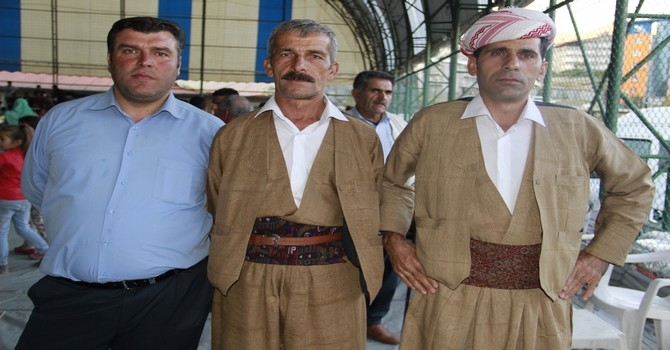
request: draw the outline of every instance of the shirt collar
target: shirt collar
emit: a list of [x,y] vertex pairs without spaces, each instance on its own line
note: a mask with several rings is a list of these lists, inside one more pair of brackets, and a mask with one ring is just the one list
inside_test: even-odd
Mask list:
[[[91,109],[96,110],[102,110],[111,107],[116,107],[120,112],[124,113],[118,102],[115,97],[113,91],[113,86],[110,89],[103,93],[102,93],[101,97],[95,104],[91,106]],[[184,119],[184,113],[180,113],[179,100],[170,92],[168,97],[164,104],[160,108],[157,112],[152,115],[156,115],[164,111],[165,111],[174,117],[180,119]]]
[[[462,119],[484,116],[492,118],[480,95],[478,94],[469,102],[461,118]],[[521,114],[520,119],[526,119],[534,122],[542,126],[546,126],[540,110],[533,101],[529,98]]]
[[358,110],[354,107],[350,111],[351,114],[355,117],[360,119],[373,126],[375,126],[384,122],[388,120],[389,118],[387,114],[387,112],[384,112],[381,117],[379,122],[376,124],[362,116]]
[[[323,98],[326,103],[326,107],[321,117],[322,122],[327,118],[331,118],[336,119],[342,121],[348,121],[344,115],[339,108],[337,108],[324,94]],[[272,95],[267,101],[261,109],[256,113],[255,117],[266,111],[271,110],[275,113],[274,114],[282,118],[287,119],[277,104],[275,99],[275,95]]]

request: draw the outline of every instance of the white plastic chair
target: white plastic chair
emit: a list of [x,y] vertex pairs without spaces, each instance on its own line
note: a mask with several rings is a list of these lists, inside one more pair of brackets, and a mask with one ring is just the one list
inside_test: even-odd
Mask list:
[[573,322],[572,345],[572,349],[604,349],[627,350],[627,345],[626,338],[624,333],[595,314],[583,309],[580,309],[573,306],[573,314],[572,318]]
[[[619,329],[625,333],[629,350],[641,349],[643,335],[646,319],[653,319],[658,350],[670,350],[670,296],[663,298],[657,295],[660,288],[670,285],[670,279],[660,278],[652,280],[644,292],[627,288],[611,286],[609,284],[612,271],[611,264],[600,282],[590,300],[585,304],[584,308],[593,312],[594,307],[612,316],[619,321]],[[670,260],[670,250],[666,250],[648,253],[629,254],[625,263],[639,263],[666,260]]]

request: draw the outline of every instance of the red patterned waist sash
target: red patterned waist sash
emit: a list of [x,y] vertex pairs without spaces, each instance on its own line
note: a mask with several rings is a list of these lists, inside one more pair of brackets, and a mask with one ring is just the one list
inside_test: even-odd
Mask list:
[[541,244],[529,245],[508,245],[491,243],[472,239],[470,241],[471,263],[470,275],[462,283],[481,287],[501,289],[531,289],[540,287],[539,272],[539,261],[541,249]]

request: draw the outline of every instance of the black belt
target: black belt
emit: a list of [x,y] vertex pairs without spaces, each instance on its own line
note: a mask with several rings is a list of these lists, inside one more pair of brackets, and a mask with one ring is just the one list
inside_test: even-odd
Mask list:
[[94,283],[79,281],[72,281],[74,284],[85,287],[97,289],[122,289],[129,290],[149,286],[157,283],[175,275],[181,271],[184,271],[181,269],[174,269],[166,272],[158,276],[151,278],[145,279],[129,280],[114,282],[98,283]]

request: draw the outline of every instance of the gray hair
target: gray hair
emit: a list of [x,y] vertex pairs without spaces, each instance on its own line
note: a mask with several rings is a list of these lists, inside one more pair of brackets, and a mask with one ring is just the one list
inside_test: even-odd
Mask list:
[[390,73],[383,71],[374,71],[370,70],[368,71],[363,71],[357,74],[354,80],[353,88],[359,90],[363,90],[367,88],[370,80],[374,78],[379,79],[390,81],[393,87],[395,85],[395,81],[394,77]]
[[246,97],[239,95],[229,95],[224,97],[218,105],[219,111],[228,111],[233,117],[237,117],[249,112],[252,110],[251,105],[249,101]]
[[306,19],[294,19],[280,23],[277,27],[275,27],[269,37],[267,45],[268,54],[267,58],[269,59],[277,52],[276,43],[278,35],[287,32],[297,32],[302,37],[316,33],[324,34],[329,37],[330,41],[329,54],[331,63],[336,61],[338,46],[335,33],[327,26],[312,20]]

